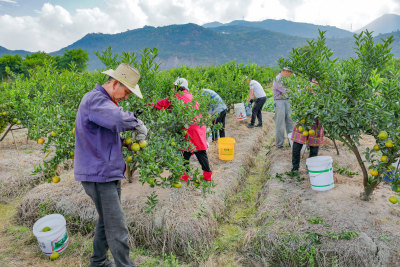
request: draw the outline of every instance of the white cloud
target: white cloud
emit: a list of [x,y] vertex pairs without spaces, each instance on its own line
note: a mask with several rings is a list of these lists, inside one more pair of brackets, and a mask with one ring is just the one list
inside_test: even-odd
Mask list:
[[296,21],[308,22],[310,23],[324,25],[330,25],[349,30],[352,28],[353,31],[364,26],[385,13],[390,13],[394,12],[397,5],[394,1],[398,0],[380,0],[378,6],[376,0],[355,0],[351,1],[347,0],[323,1],[313,0],[305,0],[303,4],[296,9],[295,16]]
[[[354,31],[385,13],[396,13],[400,11],[400,0],[380,0],[378,5],[376,0],[257,0],[114,0],[104,0],[105,5],[103,9],[98,8],[78,9],[70,12],[61,6],[46,3],[38,10],[30,16],[13,17],[9,15],[0,15],[0,45],[10,49],[22,49],[32,51],[44,51],[49,52],[58,50],[82,38],[85,34],[94,32],[113,33],[139,28],[145,25],[158,26],[189,23],[203,24],[208,22],[219,21],[224,23],[243,18],[250,21],[258,21],[268,19],[285,19],[324,25],[332,25],[349,30],[351,24]],[[4,2],[17,4],[16,0],[0,0],[0,4]]]
[[76,10],[75,14],[70,14],[67,10],[60,6],[47,3],[43,5],[42,9],[37,12],[37,16],[12,17],[8,15],[0,16],[0,36],[5,36],[8,38],[1,38],[0,45],[10,49],[21,49],[31,51],[44,51],[49,52],[58,50],[74,42],[89,32],[114,32],[118,31],[116,22],[109,17],[110,16],[97,8],[89,9],[80,9]]

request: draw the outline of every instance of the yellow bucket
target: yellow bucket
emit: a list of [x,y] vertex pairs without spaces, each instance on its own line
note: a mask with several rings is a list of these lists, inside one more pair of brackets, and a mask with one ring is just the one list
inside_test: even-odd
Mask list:
[[222,137],[218,139],[218,147],[219,159],[222,160],[226,161],[233,160],[234,158],[234,148],[235,140],[234,138],[226,137]]

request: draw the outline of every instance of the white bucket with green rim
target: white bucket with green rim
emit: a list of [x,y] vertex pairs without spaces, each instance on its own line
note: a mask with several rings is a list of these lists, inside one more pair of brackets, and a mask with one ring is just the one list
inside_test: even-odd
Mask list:
[[[60,254],[68,247],[69,239],[66,227],[66,221],[64,217],[60,214],[52,214],[41,218],[33,225],[33,232],[37,239],[43,254],[50,256],[53,252],[57,252]],[[43,232],[42,229],[49,226],[50,230]]]
[[326,191],[331,189],[334,187],[333,172],[332,163],[334,162],[330,156],[316,156],[307,159],[306,162],[309,174],[311,187],[313,190],[320,191]]

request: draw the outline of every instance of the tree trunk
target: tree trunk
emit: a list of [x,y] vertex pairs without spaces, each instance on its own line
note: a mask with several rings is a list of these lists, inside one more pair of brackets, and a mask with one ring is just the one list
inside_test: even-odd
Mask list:
[[128,165],[126,165],[126,176],[127,178],[129,183],[132,183],[133,181],[133,176],[136,170],[136,167],[131,167]]
[[333,142],[337,153],[338,156],[339,154],[339,152],[335,139],[332,139]]
[[375,189],[379,184],[381,182],[375,181],[369,185],[365,187],[364,185],[364,193],[363,191],[360,195],[361,199],[367,201],[371,200],[372,196],[372,194]]
[[10,124],[7,129],[6,129],[4,133],[0,139],[0,143],[2,141],[11,129],[14,124]]
[[379,184],[381,182],[377,181],[374,181],[370,184],[368,184],[368,174],[367,169],[362,159],[358,149],[354,142],[349,136],[345,136],[346,141],[345,143],[353,152],[355,154],[360,167],[361,167],[363,175],[363,180],[364,192],[361,193],[361,199],[367,201],[371,200],[371,197],[374,190]]

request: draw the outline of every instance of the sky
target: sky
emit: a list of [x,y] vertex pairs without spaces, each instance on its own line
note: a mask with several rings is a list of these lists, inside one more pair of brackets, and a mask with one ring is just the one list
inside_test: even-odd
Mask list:
[[390,13],[400,15],[400,0],[0,0],[0,45],[10,50],[25,50],[33,52],[40,51],[51,52],[56,51],[75,42],[89,33],[107,33],[112,34],[140,28],[146,25],[155,27],[176,24],[194,23],[200,25],[210,22],[217,21],[227,23],[234,20],[261,21],[267,19],[283,19],[320,25],[328,25],[351,31],[354,31],[366,25],[382,15]]

